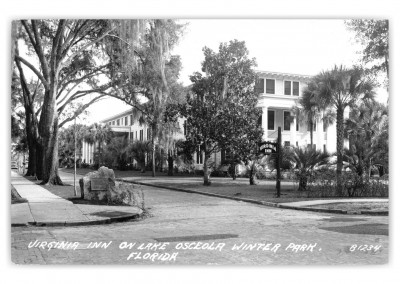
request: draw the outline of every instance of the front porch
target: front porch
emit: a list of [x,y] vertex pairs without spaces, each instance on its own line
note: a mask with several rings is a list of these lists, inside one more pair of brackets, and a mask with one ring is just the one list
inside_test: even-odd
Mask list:
[[[262,121],[262,125],[264,132],[263,140],[266,141],[276,140],[278,136],[278,127],[281,127],[282,133],[282,143],[286,146],[298,146],[303,147],[311,144],[309,125],[301,121],[294,115],[289,107],[270,106],[268,107],[263,107]],[[328,135],[324,128],[322,119],[317,119],[313,131],[313,143],[315,148],[322,151],[327,151],[327,141]]]

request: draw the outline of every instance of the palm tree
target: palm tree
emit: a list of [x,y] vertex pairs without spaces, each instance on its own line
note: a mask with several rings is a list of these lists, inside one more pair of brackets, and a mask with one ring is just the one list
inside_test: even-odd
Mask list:
[[97,123],[95,123],[90,126],[88,126],[85,137],[84,136],[85,141],[91,144],[98,143],[98,152],[99,158],[98,163],[100,167],[101,164],[101,148],[102,144],[111,142],[112,136],[112,132],[110,126],[106,124],[105,125]]
[[105,158],[104,160],[107,162],[107,160],[112,167],[116,163],[118,168],[120,170],[125,170],[128,163],[128,156],[129,158],[128,149],[128,141],[127,137],[123,136],[116,136],[111,139],[108,143],[105,148],[104,154]]
[[145,172],[146,158],[147,154],[151,152],[152,150],[152,146],[150,141],[136,141],[134,142],[128,146],[126,151],[128,155],[129,156],[136,160],[139,165],[141,168],[141,172],[143,173]]
[[305,122],[308,126],[310,130],[310,144],[313,148],[313,134],[314,124],[317,118],[321,115],[322,107],[318,102],[316,98],[316,91],[318,87],[314,81],[312,81],[307,84],[307,87],[303,90],[302,95],[299,99],[296,104],[292,109],[296,117],[301,121]]
[[337,153],[337,167],[336,171],[337,175],[337,195],[340,196],[343,190],[342,175],[344,147],[344,112],[346,108],[352,106],[361,99],[373,98],[374,94],[374,84],[365,76],[364,72],[361,68],[355,67],[348,69],[343,66],[336,66],[331,70],[322,72],[316,76],[313,79],[317,85],[316,96],[319,104],[327,108],[332,107],[336,112]]
[[268,162],[267,157],[262,155],[263,156],[257,156],[255,157],[251,160],[249,160],[245,163],[246,169],[249,175],[249,184],[252,185],[256,185],[255,180],[256,174],[261,171],[265,170],[265,168],[268,164]]
[[387,106],[374,101],[368,101],[360,104],[358,108],[353,108],[348,119],[345,124],[345,133],[349,136],[350,142],[350,149],[345,152],[345,161],[349,163],[349,167],[360,176],[362,177],[368,172],[367,179],[369,179],[371,167],[375,166],[387,168],[387,164],[388,150],[388,111]]
[[317,167],[328,164],[329,162],[330,155],[319,150],[316,150],[312,148],[306,147],[296,147],[292,148],[291,155],[288,155],[288,159],[294,164],[297,171],[297,175],[299,179],[299,185],[298,190],[302,191],[306,190],[307,186],[308,179],[313,173]]

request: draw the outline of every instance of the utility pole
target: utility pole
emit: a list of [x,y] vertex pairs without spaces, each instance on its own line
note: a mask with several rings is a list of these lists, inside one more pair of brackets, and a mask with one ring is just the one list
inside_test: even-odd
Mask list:
[[277,150],[276,165],[277,171],[276,184],[277,196],[279,199],[281,192],[281,162],[282,158],[281,143],[281,127],[278,127],[278,136],[276,148]]
[[76,181],[76,149],[77,145],[76,132],[76,118],[75,116],[74,123],[74,192],[75,196],[77,196]]

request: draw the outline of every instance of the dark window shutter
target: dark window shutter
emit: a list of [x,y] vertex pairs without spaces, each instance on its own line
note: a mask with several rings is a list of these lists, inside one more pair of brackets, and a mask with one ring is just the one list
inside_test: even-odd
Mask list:
[[265,80],[266,82],[266,93],[273,94],[275,94],[275,80],[271,79],[267,79]]
[[262,93],[264,93],[264,79],[257,79],[256,82],[255,87],[255,91],[257,94]]
[[284,81],[284,94],[287,95],[291,95],[291,81]]
[[295,96],[299,96],[299,82],[293,82],[293,95]]

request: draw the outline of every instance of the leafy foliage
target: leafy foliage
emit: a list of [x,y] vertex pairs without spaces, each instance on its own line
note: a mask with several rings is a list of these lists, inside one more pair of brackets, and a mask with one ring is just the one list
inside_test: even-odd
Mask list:
[[294,166],[297,176],[299,180],[299,186],[298,190],[303,191],[307,189],[307,184],[308,180],[314,173],[316,168],[320,166],[325,165],[329,163],[329,155],[319,150],[314,149],[309,147],[296,147],[292,149],[291,154],[287,158],[292,161],[295,166]]
[[248,51],[244,42],[234,40],[227,43],[221,43],[217,53],[206,47],[203,50],[205,58],[202,64],[202,71],[205,72],[205,76],[198,72],[189,77],[193,83],[192,88],[192,93],[189,97],[186,105],[181,106],[181,114],[185,117],[188,128],[186,138],[191,144],[199,146],[205,155],[204,166],[204,185],[210,185],[208,161],[212,153],[216,153],[222,149],[228,149],[242,160],[250,160],[262,135],[261,126],[257,123],[262,110],[256,109],[257,97],[253,90],[253,86],[255,79],[255,73],[252,68],[256,66],[255,59],[248,58]]
[[65,166],[72,167],[74,163],[75,137],[76,135],[76,140],[77,152],[82,151],[82,142],[84,138],[86,131],[87,127],[81,124],[77,124],[76,127],[73,125],[71,125],[66,128],[62,128],[59,133],[59,137],[58,144],[59,142],[58,150],[59,162],[60,166]]
[[117,166],[117,168],[121,170],[125,170],[129,162],[128,143],[128,139],[124,136],[115,136],[114,138],[113,136],[105,147],[104,152],[104,160],[107,165],[111,167]]
[[366,20],[362,19],[353,19],[345,22],[347,27],[355,32],[358,40],[364,46],[363,55],[363,61],[366,63],[371,63],[372,65],[371,69],[373,72],[382,71],[386,72],[388,78],[389,70],[389,20],[376,20],[370,19]]
[[332,108],[336,113],[337,157],[337,173],[338,183],[337,194],[340,195],[343,188],[341,178],[343,166],[344,148],[344,112],[347,107],[353,106],[361,100],[372,100],[375,94],[374,89],[375,85],[373,81],[367,77],[364,70],[358,67],[354,67],[350,69],[346,68],[343,66],[334,66],[333,70],[324,71],[315,76],[313,80],[318,87],[315,91],[318,103],[325,108]]
[[[133,45],[129,44],[121,48],[119,40],[111,39],[109,42],[109,53],[112,63],[112,70],[111,77],[116,86],[112,95],[132,106],[140,112],[142,120],[150,126],[152,131],[151,136],[152,141],[153,171],[153,177],[155,174],[155,164],[156,148],[163,144],[164,148],[169,149],[171,145],[170,140],[166,137],[170,135],[174,125],[165,120],[164,114],[168,105],[174,103],[182,98],[182,92],[183,88],[181,84],[177,82],[181,68],[181,61],[179,56],[172,55],[171,51],[178,41],[183,31],[184,26],[179,24],[175,20],[163,19],[158,20],[148,20],[145,26],[143,39],[140,45]],[[129,57],[123,56],[125,48],[132,51]],[[169,130],[164,132],[165,128]],[[129,68],[132,66],[136,68]]]
[[388,171],[388,147],[388,107],[375,101],[368,101],[360,104],[357,108],[353,108],[347,121],[346,120],[345,131],[350,140],[350,148],[345,153],[345,161],[348,162],[348,167],[354,172],[363,178],[369,179],[371,168],[375,166],[379,169],[380,175]]
[[145,168],[147,156],[148,155],[150,154],[152,149],[150,144],[149,141],[136,141],[131,144],[128,147],[126,151],[128,156],[131,157],[136,160],[136,161],[141,168],[142,172],[145,172]]

